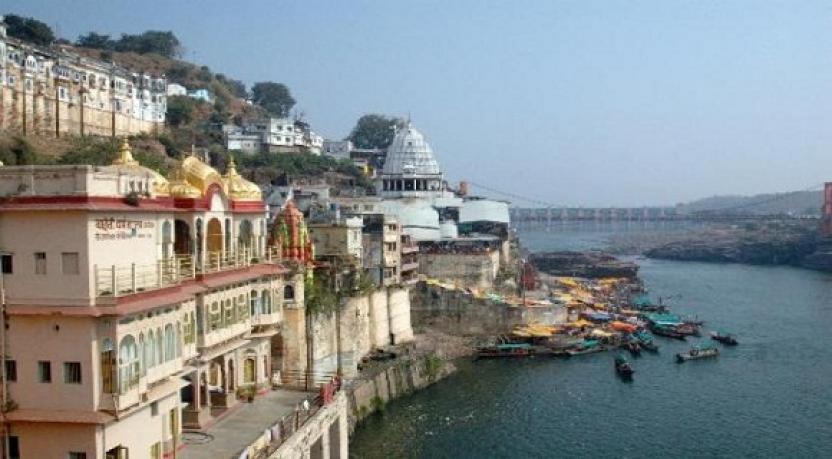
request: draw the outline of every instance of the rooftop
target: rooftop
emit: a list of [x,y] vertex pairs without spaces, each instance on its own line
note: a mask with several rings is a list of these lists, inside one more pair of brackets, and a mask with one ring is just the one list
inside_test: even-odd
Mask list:
[[387,175],[441,175],[441,170],[434,156],[434,152],[421,133],[409,124],[407,126],[398,130],[388,149],[387,156],[383,167],[382,174]]

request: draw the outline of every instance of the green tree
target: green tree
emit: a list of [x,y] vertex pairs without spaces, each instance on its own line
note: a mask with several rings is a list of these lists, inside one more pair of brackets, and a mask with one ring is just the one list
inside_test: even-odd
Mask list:
[[182,49],[181,44],[177,37],[170,31],[154,31],[150,30],[137,35],[123,34],[119,40],[115,42],[114,50],[122,52],[133,52],[141,54],[155,53],[168,58],[180,57]]
[[170,96],[167,101],[167,108],[166,119],[170,125],[176,127],[188,124],[193,120],[194,113],[197,101],[187,96]]
[[5,16],[4,22],[6,23],[8,35],[18,39],[31,42],[39,45],[46,46],[52,44],[55,40],[55,36],[53,30],[46,24],[40,21],[30,17],[24,17],[12,14]]
[[269,82],[257,82],[252,88],[252,94],[254,103],[262,107],[272,114],[281,117],[287,117],[291,109],[295,106],[296,100],[292,97],[288,87],[281,83]]
[[355,146],[359,148],[372,148],[383,149],[388,147],[393,139],[396,126],[401,126],[405,123],[401,118],[393,117],[377,114],[366,114],[359,119],[347,139],[352,141]]
[[110,35],[100,34],[94,32],[90,32],[85,35],[80,35],[76,42],[76,45],[81,47],[104,50],[112,50],[115,46],[115,42],[111,39]]

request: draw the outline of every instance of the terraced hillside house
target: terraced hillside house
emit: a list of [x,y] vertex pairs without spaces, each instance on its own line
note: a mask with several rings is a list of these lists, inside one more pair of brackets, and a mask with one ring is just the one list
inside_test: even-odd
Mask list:
[[6,27],[0,15],[0,130],[30,135],[50,136],[75,135],[124,136],[156,131],[164,126],[167,107],[166,80],[163,76],[132,72],[112,63],[84,57],[72,52],[72,48],[60,45],[45,48],[7,36]]

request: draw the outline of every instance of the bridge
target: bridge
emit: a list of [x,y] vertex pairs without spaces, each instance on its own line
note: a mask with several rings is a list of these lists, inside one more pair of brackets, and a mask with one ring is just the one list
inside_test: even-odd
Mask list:
[[510,212],[511,221],[515,224],[549,224],[561,222],[641,222],[686,221],[729,222],[813,219],[821,218],[817,216],[799,216],[783,214],[772,214],[740,212],[734,209],[717,211],[680,212],[676,207],[603,208],[556,208],[552,207],[540,208],[529,208],[511,207]]

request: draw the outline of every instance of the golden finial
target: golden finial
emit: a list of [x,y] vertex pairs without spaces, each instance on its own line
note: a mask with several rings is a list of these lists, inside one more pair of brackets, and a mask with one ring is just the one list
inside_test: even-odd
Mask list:
[[117,165],[130,166],[139,165],[138,161],[133,158],[131,148],[129,144],[128,139],[124,137],[118,151],[118,157],[113,161],[112,165]]
[[236,163],[233,155],[229,155],[229,161],[227,167],[226,175],[230,176],[234,175],[238,175],[238,173],[236,169]]

